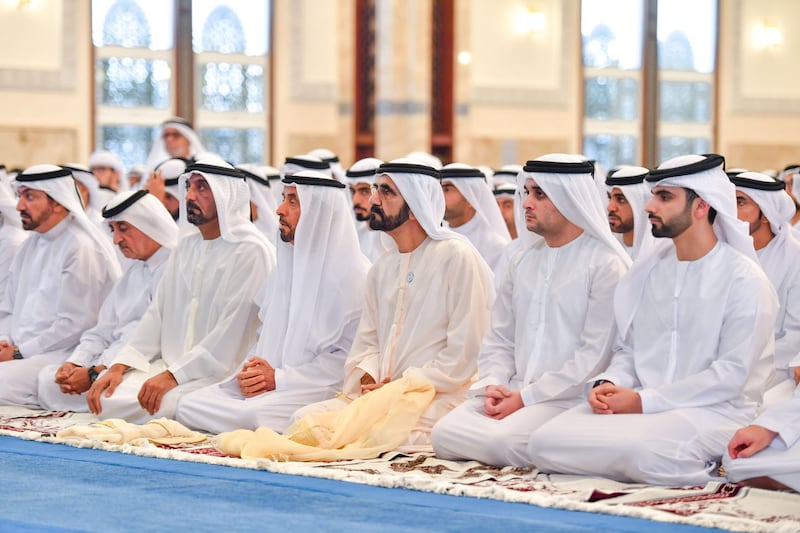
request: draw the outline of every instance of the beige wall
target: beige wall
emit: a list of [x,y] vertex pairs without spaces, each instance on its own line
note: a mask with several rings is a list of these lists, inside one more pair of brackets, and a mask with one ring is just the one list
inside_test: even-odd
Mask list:
[[91,86],[90,57],[91,51],[89,2],[73,0],[33,0],[21,10],[9,2],[0,3],[0,162],[10,167],[17,166],[25,167],[37,163],[64,163],[74,161],[86,161],[91,150]]
[[[719,90],[718,150],[727,157],[729,165],[759,170],[770,168],[781,169],[788,164],[800,162],[800,70],[797,65],[800,52],[800,35],[795,28],[800,16],[800,3],[795,0],[721,0],[720,19],[720,49],[718,70]],[[776,28],[781,34],[781,43],[765,48],[757,45],[756,33],[765,25]]]
[[353,33],[342,29],[354,27],[354,0],[274,0],[274,104],[273,115],[274,125],[273,164],[280,165],[285,157],[305,153],[315,148],[326,147],[337,153],[345,164],[351,160],[353,151],[352,98],[353,91],[352,54],[354,48]]
[[[466,52],[472,56],[469,64],[457,63],[456,88],[457,111],[455,160],[467,163],[497,167],[503,164],[520,163],[549,152],[580,152],[581,93],[578,79],[580,59],[579,0],[543,0],[534,4],[521,0],[457,0],[456,53]],[[520,25],[527,15],[537,17],[538,24],[526,31]]]
[[[581,112],[579,0],[543,0],[533,3],[516,0],[456,0],[456,52],[469,51],[473,62],[456,66],[455,159],[473,164],[498,165],[527,159],[551,151],[580,152]],[[48,162],[85,161],[92,149],[91,112],[92,86],[89,0],[33,0],[21,11],[14,4],[0,3],[0,160],[9,166]],[[716,150],[726,155],[731,165],[760,169],[800,162],[800,71],[797,67],[800,37],[792,25],[800,18],[800,3],[795,0],[720,0],[720,35],[717,113],[718,121]],[[353,158],[354,31],[354,0],[275,0],[274,87],[274,149],[272,163],[280,164],[284,157],[324,146],[337,152],[346,166]],[[378,0],[376,67],[376,156],[387,159],[428,147],[430,140],[430,26],[431,0]],[[522,37],[513,32],[514,12],[536,4],[545,26]],[[776,27],[783,37],[780,43],[767,49],[755,47],[753,36],[758,24]]]

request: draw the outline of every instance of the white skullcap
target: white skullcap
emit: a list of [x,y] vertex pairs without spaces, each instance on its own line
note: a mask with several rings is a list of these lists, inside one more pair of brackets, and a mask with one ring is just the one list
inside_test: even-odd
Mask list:
[[498,188],[501,184],[513,184],[516,188],[518,174],[522,171],[522,165],[514,164],[510,164],[508,165],[504,165],[499,169],[495,170],[492,176],[492,181],[494,188]]
[[162,203],[152,195],[143,189],[138,191],[129,191],[117,194],[112,199],[103,209],[102,216],[109,221],[124,222],[129,223],[166,248],[173,249],[177,246],[178,238],[178,227]]
[[429,166],[439,171],[442,167],[442,162],[439,158],[434,155],[427,152],[421,151],[413,151],[406,155],[406,158],[409,158],[415,160],[415,163]]
[[98,150],[91,154],[89,158],[89,167],[98,166],[103,166],[112,168],[120,174],[120,176],[124,175],[124,166],[117,155],[107,150]]
[[347,182],[351,185],[362,183],[373,184],[375,180],[375,173],[379,166],[385,162],[381,160],[373,157],[368,157],[356,161],[346,172]]
[[517,191],[517,187],[515,183],[503,183],[493,190],[493,193],[496,198],[501,197],[513,197]]
[[316,157],[330,165],[333,176],[337,181],[345,182],[345,171],[342,165],[341,165],[339,157],[332,151],[326,148],[317,148],[308,152],[308,156]]
[[142,176],[146,173],[146,169],[145,165],[141,164],[133,164],[129,170],[129,174],[133,174]]
[[[187,166],[193,160],[181,158],[172,158],[161,162],[153,168],[153,172],[161,175],[161,178],[164,180],[165,190],[177,199],[182,195],[179,189],[178,184],[180,176],[184,173]],[[143,179],[142,188],[146,185],[150,178],[149,174]]]
[[100,188],[98,180],[87,166],[76,163],[69,163],[61,167],[70,171],[74,179],[84,185],[89,190],[89,206],[83,206],[87,209],[91,209],[99,213],[102,209],[102,197],[100,193]]
[[311,170],[321,172],[329,177],[333,177],[332,171],[329,163],[322,161],[319,157],[308,155],[296,155],[298,156],[287,157],[280,169],[280,173],[281,179],[300,171]]

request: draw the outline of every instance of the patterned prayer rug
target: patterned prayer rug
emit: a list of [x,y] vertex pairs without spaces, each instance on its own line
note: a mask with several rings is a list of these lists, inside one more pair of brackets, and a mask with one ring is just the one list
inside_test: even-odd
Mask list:
[[387,487],[399,487],[421,491],[533,504],[538,506],[618,515],[746,532],[765,531],[791,532],[800,531],[800,495],[749,488],[730,483],[710,483],[703,487],[673,488],[620,483],[605,479],[576,476],[540,474],[534,469],[509,467],[497,468],[474,462],[445,461],[425,453],[410,454],[390,453],[377,459],[319,463],[277,462],[226,457],[213,447],[209,440],[196,444],[172,446],[145,446],[111,445],[95,441],[74,442],[55,438],[57,432],[73,425],[90,423],[98,420],[90,414],[38,411],[22,408],[0,407],[0,434],[26,439],[94,448],[146,456],[265,470],[277,473],[317,477]]

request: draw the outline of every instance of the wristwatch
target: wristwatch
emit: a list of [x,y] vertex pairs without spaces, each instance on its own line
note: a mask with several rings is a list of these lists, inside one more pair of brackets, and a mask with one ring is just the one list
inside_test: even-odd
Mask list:
[[88,375],[90,383],[91,384],[93,384],[99,376],[99,372],[97,371],[95,366],[92,366],[88,368]]
[[14,359],[20,360],[18,359],[23,359],[23,357],[18,347],[14,345],[13,358]]
[[613,382],[604,379],[601,379],[597,380],[593,383],[592,388],[595,388],[605,383],[611,383],[613,386]]

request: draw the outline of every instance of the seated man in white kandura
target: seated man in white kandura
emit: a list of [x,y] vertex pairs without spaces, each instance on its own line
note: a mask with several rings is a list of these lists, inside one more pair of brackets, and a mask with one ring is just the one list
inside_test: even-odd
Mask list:
[[45,409],[89,412],[86,393],[97,378],[108,367],[120,348],[125,344],[152,300],[170,254],[177,244],[178,228],[163,204],[152,195],[142,190],[134,192],[125,192],[115,196],[102,212],[114,235],[114,241],[126,258],[133,260],[128,268],[114,286],[100,309],[97,324],[82,335],[78,346],[62,365],[50,365],[42,369],[38,377],[39,405]]
[[554,416],[582,402],[586,381],[607,367],[616,330],[610,313],[616,284],[627,270],[630,260],[608,227],[592,176],[593,165],[566,154],[551,154],[527,163],[518,178],[518,186],[526,191],[522,208],[525,212],[526,230],[542,237],[515,254],[507,265],[493,310],[491,328],[483,344],[478,360],[479,379],[470,389],[472,398],[439,421],[432,431],[432,443],[437,456],[448,459],[470,459],[497,465],[528,466],[527,443],[532,431]]
[[73,176],[69,170],[53,165],[35,165],[16,176],[19,199],[17,206],[23,228],[31,234],[20,247],[11,265],[5,292],[0,303],[0,405],[38,406],[38,374],[44,366],[63,362],[77,346],[82,334],[96,323],[99,309],[121,272],[111,242],[86,215]]
[[736,187],[738,217],[748,224],[759,261],[767,277],[777,291],[780,307],[775,325],[775,371],[765,389],[765,405],[791,398],[795,385],[793,371],[789,364],[800,350],[800,236],[790,223],[796,209],[785,189],[785,183],[760,173],[745,172],[730,178]]
[[[800,385],[796,384],[793,397],[780,403],[770,406],[748,426],[737,431],[728,445],[727,453],[722,460],[728,480],[762,488],[784,490],[789,489],[800,492]],[[788,365],[793,369],[795,383],[800,382],[800,356]]]
[[364,310],[355,341],[345,364],[343,396],[309,406],[295,413],[293,420],[314,412],[342,409],[350,401],[408,374],[422,377],[435,387],[435,396],[407,441],[408,445],[428,446],[430,430],[436,421],[464,400],[470,382],[476,370],[476,361],[482,339],[488,327],[490,307],[494,295],[490,270],[475,248],[463,237],[441,226],[445,205],[437,170],[409,159],[400,159],[379,166],[375,189],[371,199],[370,225],[374,229],[386,232],[397,246],[381,255],[367,275]]
[[702,485],[715,478],[724,448],[737,428],[754,418],[772,364],[773,328],[779,300],[759,264],[746,225],[736,218],[735,190],[722,169],[725,160],[716,154],[683,156],[666,161],[648,177],[654,195],[647,205],[654,236],[662,238],[649,253],[638,258],[616,289],[614,311],[619,333],[615,352],[608,370],[596,377],[588,402],[550,420],[531,435],[529,449],[532,463],[542,471],[608,477],[618,480],[670,485]]
[[285,430],[294,411],[309,404],[331,398],[341,389],[345,358],[351,347],[361,315],[365,282],[370,263],[361,252],[343,184],[318,172],[305,170],[284,178],[284,200],[278,208],[280,236],[277,267],[268,280],[260,311],[262,326],[259,342],[244,365],[230,379],[188,394],[179,402],[175,417],[187,426],[215,433],[234,430],[267,427],[280,433]]
[[275,263],[275,249],[250,221],[249,192],[242,173],[220,159],[206,159],[190,165],[180,179],[186,195],[181,202],[179,224],[181,238],[170,258],[155,297],[125,346],[120,349],[107,371],[92,385],[87,398],[91,411],[106,418],[122,418],[130,422],[142,423],[154,418],[173,417],[178,400],[182,395],[219,381],[233,372],[256,340],[258,321],[255,297]]

